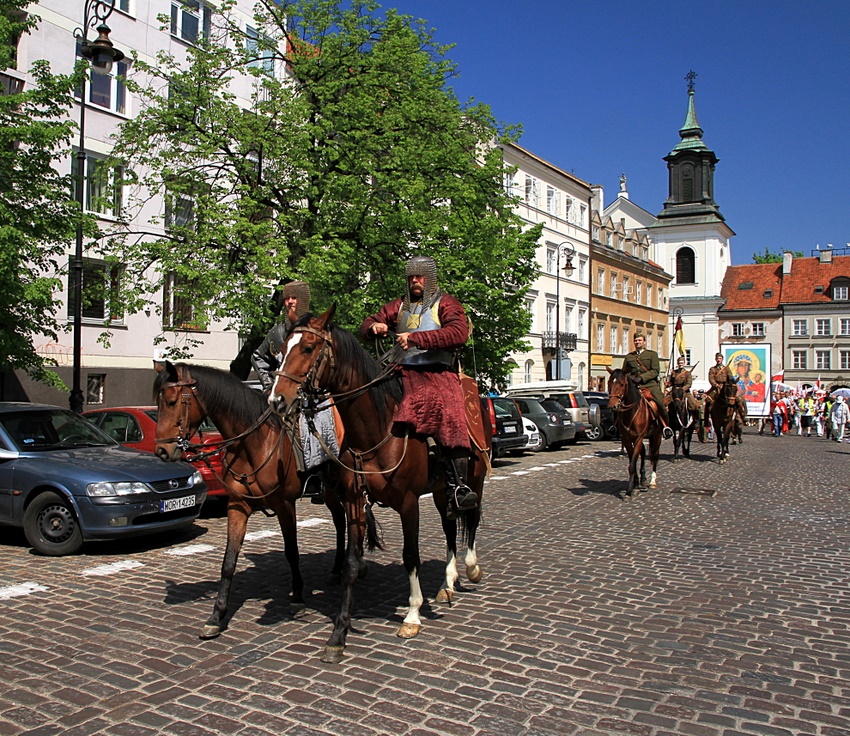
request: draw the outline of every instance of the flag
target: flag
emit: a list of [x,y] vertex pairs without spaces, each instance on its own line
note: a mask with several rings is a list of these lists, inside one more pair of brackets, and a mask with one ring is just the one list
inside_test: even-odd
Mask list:
[[778,372],[778,373],[773,375],[771,379],[772,383],[782,383],[784,376],[784,369]]
[[686,353],[681,316],[679,316],[675,325],[674,340],[680,356],[684,357]]
[[819,392],[821,389],[821,379],[820,374],[817,379],[816,386],[816,388]]

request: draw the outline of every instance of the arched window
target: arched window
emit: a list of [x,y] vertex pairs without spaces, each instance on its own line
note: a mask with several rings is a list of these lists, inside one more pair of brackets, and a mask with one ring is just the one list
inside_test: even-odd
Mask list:
[[695,254],[692,248],[686,246],[679,249],[676,255],[676,280],[677,284],[692,284],[696,283],[695,274]]
[[529,359],[525,362],[524,375],[524,382],[529,384],[532,380],[532,370],[534,365],[534,361]]

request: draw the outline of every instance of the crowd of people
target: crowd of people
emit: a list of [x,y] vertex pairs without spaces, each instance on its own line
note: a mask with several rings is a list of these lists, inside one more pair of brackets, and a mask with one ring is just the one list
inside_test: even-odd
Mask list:
[[806,437],[816,436],[840,442],[850,442],[850,428],[845,432],[850,416],[850,409],[844,397],[816,396],[811,393],[801,396],[795,396],[789,391],[777,391],[772,394],[768,417],[763,418],[760,424],[759,434],[763,434],[767,428],[776,437],[784,436],[789,434]]

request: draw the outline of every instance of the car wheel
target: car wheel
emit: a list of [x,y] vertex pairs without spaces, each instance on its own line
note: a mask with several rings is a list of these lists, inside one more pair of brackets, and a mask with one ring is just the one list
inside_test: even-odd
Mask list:
[[83,542],[81,529],[69,502],[57,493],[47,492],[41,494],[31,502],[24,515],[24,532],[28,542],[36,552],[49,556],[59,556],[73,554],[79,550]]
[[526,451],[537,452],[541,450],[545,447],[544,439],[542,433],[538,432],[538,439],[536,443],[527,445],[525,449]]
[[585,432],[586,438],[589,440],[600,440],[603,436],[603,432],[601,426],[589,427]]
[[539,433],[540,438],[540,442],[534,451],[541,451],[545,450],[549,447],[549,443],[547,438],[541,430]]

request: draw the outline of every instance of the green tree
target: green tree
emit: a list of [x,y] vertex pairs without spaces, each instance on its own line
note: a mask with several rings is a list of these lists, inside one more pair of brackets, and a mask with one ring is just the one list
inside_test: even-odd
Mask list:
[[[75,125],[68,120],[77,77],[52,75],[46,61],[36,61],[30,70],[35,83],[20,89],[11,86],[0,95],[0,310],[5,315],[0,331],[0,371],[22,370],[35,379],[61,387],[61,380],[48,368],[53,363],[35,351],[34,338],[39,335],[55,340],[64,325],[57,318],[56,293],[61,290],[60,275],[67,268],[66,247],[73,239],[80,212],[72,200],[70,175],[60,174],[57,166],[67,154]],[[40,19],[23,11],[31,4],[26,0],[0,0],[0,69],[15,68],[17,40],[36,26]],[[86,233],[93,233],[93,221],[86,220]]]
[[[138,184],[136,207],[159,195],[167,199],[163,236],[139,238],[129,227],[112,241],[112,254],[131,271],[134,294],[153,293],[167,274],[177,274],[172,287],[195,304],[198,320],[223,319],[258,341],[274,322],[269,299],[271,284],[296,276],[311,283],[315,309],[337,304],[337,321],[350,329],[404,288],[403,264],[413,254],[433,255],[439,263],[441,286],[464,302],[475,324],[475,356],[465,362],[485,382],[495,382],[507,374],[506,354],[523,347],[529,321],[522,298],[534,274],[534,255],[539,229],[525,231],[503,187],[504,167],[498,143],[516,138],[517,129],[498,125],[486,104],[459,103],[447,83],[456,70],[421,22],[389,10],[383,15],[371,0],[342,3],[331,0],[263,1],[257,4],[250,34],[233,18],[233,0],[225,0],[214,14],[208,35],[188,49],[186,61],[162,53],[154,64],[134,64],[147,81],[133,87],[141,99],[140,115],[124,125],[116,151]],[[233,89],[248,80],[253,91],[249,110],[235,97]]]
[[[753,263],[758,264],[775,263],[782,262],[783,258],[783,253],[773,253],[766,247],[763,255],[755,254],[753,256]],[[793,251],[792,253],[795,258],[801,258],[805,256],[802,251]]]

